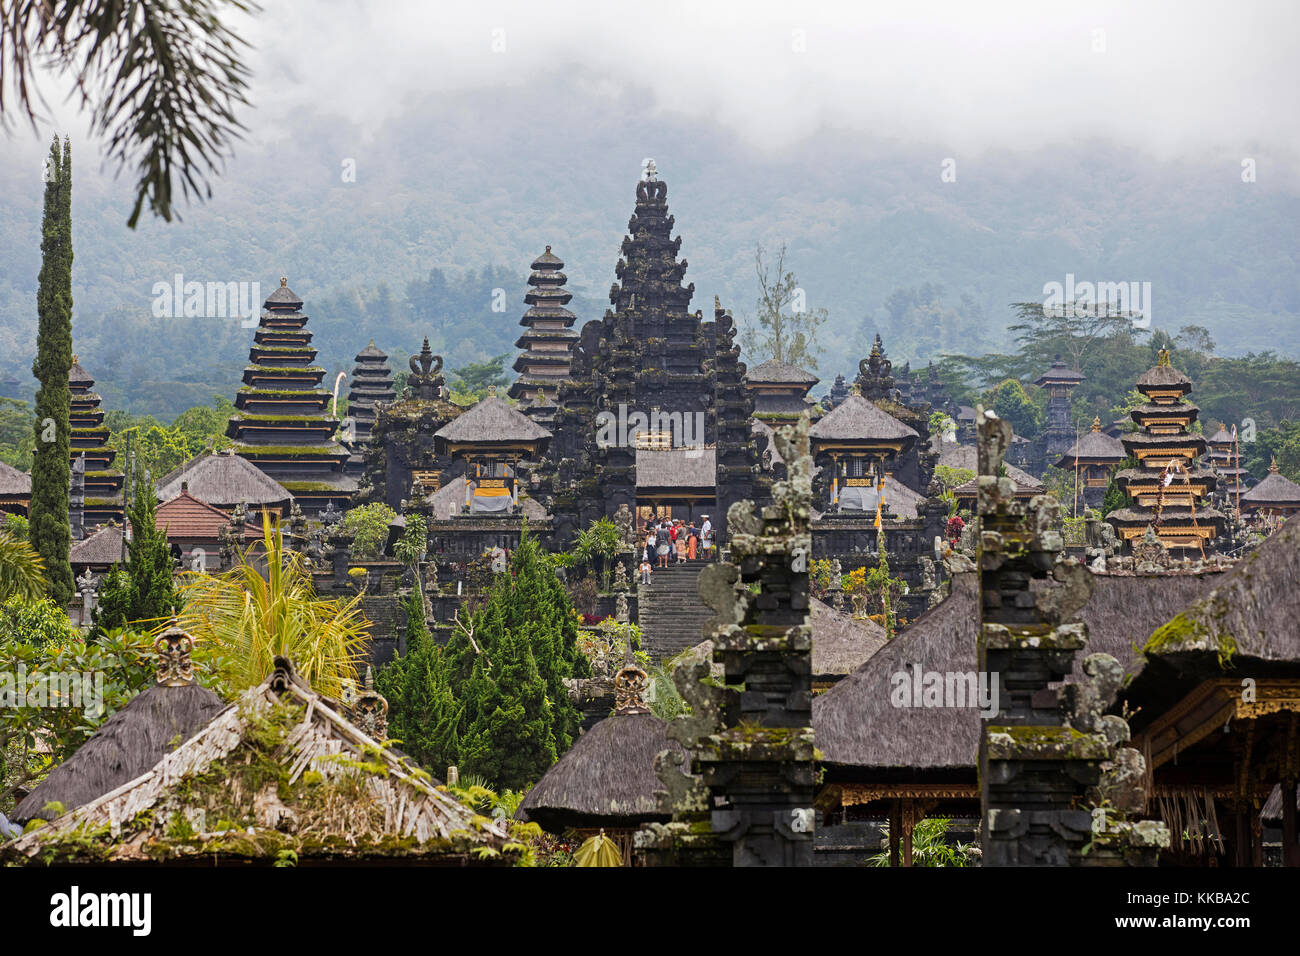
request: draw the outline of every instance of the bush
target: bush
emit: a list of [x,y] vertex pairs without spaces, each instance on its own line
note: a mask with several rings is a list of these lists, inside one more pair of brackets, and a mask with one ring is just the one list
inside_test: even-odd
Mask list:
[[390,524],[396,517],[396,512],[381,501],[350,509],[343,518],[343,529],[351,538],[351,556],[360,559],[376,559],[382,556],[388,537]]

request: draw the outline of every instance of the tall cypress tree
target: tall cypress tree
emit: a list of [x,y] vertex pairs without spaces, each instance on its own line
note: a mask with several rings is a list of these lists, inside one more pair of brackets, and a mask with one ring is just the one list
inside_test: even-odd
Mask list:
[[64,605],[72,600],[75,589],[69,555],[71,536],[69,519],[71,471],[69,426],[70,406],[69,374],[72,364],[72,305],[71,282],[72,251],[70,202],[71,186],[70,143],[66,138],[61,151],[57,135],[52,142],[47,168],[42,229],[42,263],[38,283],[38,339],[33,374],[40,383],[36,396],[35,443],[29,523],[29,540],[44,560],[53,598]]
[[173,577],[173,562],[165,528],[158,528],[156,521],[156,494],[151,481],[143,477],[136,480],[130,508],[126,514],[132,528],[126,567],[116,566],[106,577],[101,589],[99,604],[94,616],[94,634],[97,639],[110,630],[138,621],[156,622],[176,614],[182,608]]

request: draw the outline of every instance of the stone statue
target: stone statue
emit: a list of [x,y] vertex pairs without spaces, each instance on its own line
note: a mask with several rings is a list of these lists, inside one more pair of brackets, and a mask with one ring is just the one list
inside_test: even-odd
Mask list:
[[629,509],[627,503],[621,503],[614,515],[612,520],[619,530],[621,545],[619,550],[623,553],[630,553],[635,551],[637,539],[635,518]]

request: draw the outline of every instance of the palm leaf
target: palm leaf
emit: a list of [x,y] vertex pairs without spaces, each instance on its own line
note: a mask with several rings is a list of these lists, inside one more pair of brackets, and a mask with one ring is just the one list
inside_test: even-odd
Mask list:
[[285,549],[277,522],[263,513],[264,575],[246,554],[241,554],[237,566],[219,575],[187,574],[181,589],[186,603],[176,622],[196,638],[196,655],[217,669],[230,692],[259,684],[273,669],[276,656],[288,657],[294,662],[296,671],[320,693],[339,699],[348,681],[357,681],[357,664],[367,649],[369,624],[361,612],[361,594],[345,599],[324,599],[316,595],[309,571],[301,555]]
[[35,600],[45,595],[48,587],[42,558],[30,544],[6,531],[0,531],[0,603],[15,595],[25,600]]

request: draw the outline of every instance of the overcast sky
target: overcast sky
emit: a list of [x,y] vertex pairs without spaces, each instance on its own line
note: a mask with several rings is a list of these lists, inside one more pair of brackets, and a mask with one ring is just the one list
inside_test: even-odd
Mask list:
[[[582,122],[559,103],[538,104],[527,97],[528,84],[546,73],[570,76],[586,92],[648,91],[657,110],[701,116],[733,129],[759,148],[788,148],[827,124],[882,140],[920,141],[962,154],[993,147],[1029,148],[1105,137],[1166,159],[1266,155],[1294,174],[1300,167],[1300,2],[1291,0],[1154,0],[1078,3],[1011,0],[827,3],[764,0],[633,3],[587,0],[450,3],[443,0],[268,0],[266,9],[252,19],[229,18],[252,46],[254,110],[244,114],[255,134],[273,124],[285,131],[303,110],[341,115],[371,134],[429,93],[503,87],[520,90],[519,108],[553,108],[559,122]],[[85,122],[60,97],[67,84],[43,84],[61,129],[85,131]],[[47,132],[35,138],[21,125],[16,135],[43,151]]]
[[955,150],[1067,142],[1097,135],[1121,140],[1168,159],[1190,150],[1248,154],[1251,150],[1300,155],[1300,2],[1257,0],[1089,3],[995,1],[819,3],[765,0],[628,3],[529,0],[525,3],[368,0],[275,0],[247,33],[256,47],[258,121],[281,122],[301,107],[330,108],[373,125],[402,111],[412,93],[526,84],[541,71],[576,69],[584,84],[648,87],[661,109],[706,116],[735,129],[757,145],[788,145],[827,124],[896,139],[948,144]]

